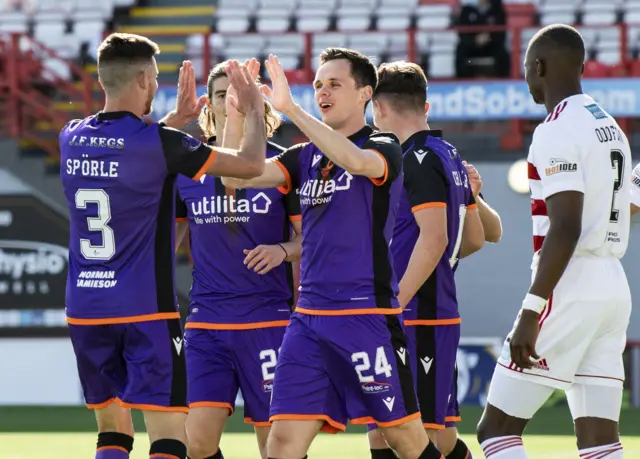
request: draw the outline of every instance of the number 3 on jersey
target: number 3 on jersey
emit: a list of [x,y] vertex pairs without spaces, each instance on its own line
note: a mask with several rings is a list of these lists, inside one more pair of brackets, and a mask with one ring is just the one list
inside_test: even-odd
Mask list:
[[610,221],[617,224],[619,217],[619,210],[615,207],[616,196],[623,184],[625,159],[623,153],[619,150],[611,150],[611,162],[614,173],[614,183],[612,197],[612,201],[610,217]]
[[97,205],[97,217],[87,217],[88,231],[101,232],[102,241],[102,245],[92,245],[90,239],[80,239],[80,245],[81,253],[86,259],[93,260],[108,260],[112,258],[116,251],[115,242],[115,235],[112,229],[107,225],[111,218],[111,211],[109,197],[107,193],[101,189],[80,189],[76,192],[75,199],[75,204],[77,209],[87,210],[87,204],[94,203]]

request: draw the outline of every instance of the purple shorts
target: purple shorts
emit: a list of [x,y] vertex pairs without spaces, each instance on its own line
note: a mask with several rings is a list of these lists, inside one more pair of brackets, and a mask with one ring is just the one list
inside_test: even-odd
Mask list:
[[[460,338],[460,324],[446,325],[427,326],[421,325],[405,327],[410,355],[411,369],[413,375],[423,423],[426,428],[437,430],[453,427],[460,421],[460,412],[457,397],[457,376],[456,356]],[[372,430],[376,428],[375,424],[370,424],[367,429]]]
[[345,430],[348,420],[353,424],[373,423],[388,428],[420,417],[407,351],[406,339],[400,315],[355,315],[323,316],[294,313],[285,334],[276,368],[271,405],[271,420],[324,420],[323,431],[334,433]]
[[183,338],[181,325],[179,319],[120,324],[102,325],[69,325],[71,341],[75,352],[79,376],[88,408],[101,408],[115,401],[126,407],[157,411],[180,411],[187,412],[186,395],[186,374],[184,356],[182,350]]
[[286,327],[277,327],[243,330],[214,330],[195,328],[187,328],[185,335],[185,346],[188,381],[188,397],[189,407],[209,407],[228,408],[230,414],[234,411],[238,388],[243,393],[245,422],[259,426],[269,426],[269,408],[274,374],[279,350]]

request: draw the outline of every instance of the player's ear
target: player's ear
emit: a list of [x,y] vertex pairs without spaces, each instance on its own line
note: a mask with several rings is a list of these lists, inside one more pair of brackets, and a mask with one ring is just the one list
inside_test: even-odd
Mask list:
[[536,59],[535,61],[536,67],[536,74],[540,77],[544,77],[546,73],[546,66],[544,61],[540,59]]
[[430,107],[430,104],[427,100],[427,102],[425,102],[424,110],[425,118],[426,116],[427,118]]
[[361,100],[365,103],[371,100],[372,98],[373,90],[371,86],[368,85],[363,88],[362,89],[360,93],[361,97]]

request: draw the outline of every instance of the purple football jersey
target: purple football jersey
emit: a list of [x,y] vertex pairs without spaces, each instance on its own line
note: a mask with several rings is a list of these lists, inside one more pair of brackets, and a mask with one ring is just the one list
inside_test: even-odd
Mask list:
[[174,265],[175,175],[182,173],[198,181],[215,157],[215,151],[198,140],[181,132],[156,123],[148,125],[130,112],[108,112],[73,121],[64,127],[59,136],[61,155],[61,176],[70,216],[69,267],[66,294],[66,311],[69,322],[77,325],[119,323],[178,317],[176,292],[173,275]]
[[459,319],[454,273],[458,260],[458,253],[461,245],[464,217],[468,209],[475,205],[466,169],[455,148],[442,139],[442,132],[438,130],[418,132],[409,138],[402,146],[404,152],[403,161],[404,185],[401,196],[397,220],[391,246],[394,259],[394,268],[400,279],[404,275],[419,234],[419,228],[412,213],[418,210],[431,207],[447,207],[447,224],[448,244],[444,253],[432,274],[404,310],[405,324],[410,325],[428,324],[437,325],[433,322],[410,322],[414,321],[430,321],[448,319]]
[[[179,196],[176,214],[177,218],[189,222],[190,247],[194,263],[189,324],[203,323],[224,324],[247,324],[288,320],[291,311],[293,292],[293,277],[290,263],[283,263],[264,275],[257,274],[242,263],[245,257],[243,250],[250,250],[259,245],[271,245],[290,240],[291,230],[290,221],[300,219],[299,199],[295,193],[287,195],[276,189],[243,189],[227,190],[219,177],[203,176],[199,182],[195,182],[187,177],[179,175],[177,180]],[[273,157],[283,152],[283,148],[270,142],[267,146],[267,157]]]
[[289,149],[277,159],[287,178],[286,190],[299,189],[303,233],[300,284],[297,311],[312,314],[329,314],[398,313],[397,284],[389,248],[402,184],[402,152],[396,138],[390,134],[374,133],[372,128],[367,126],[348,138],[361,148],[376,150],[386,162],[386,175],[379,180],[351,174],[333,163],[312,143],[303,144]]

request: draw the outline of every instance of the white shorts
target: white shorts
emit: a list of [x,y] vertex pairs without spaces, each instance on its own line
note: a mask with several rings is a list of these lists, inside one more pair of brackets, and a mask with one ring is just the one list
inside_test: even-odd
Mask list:
[[547,306],[540,316],[540,331],[535,349],[541,359],[535,368],[528,370],[519,369],[511,362],[508,336],[498,361],[496,373],[567,391],[575,381],[585,385],[595,385],[621,387],[624,381],[624,370],[622,356],[626,343],[626,334],[631,311],[631,296],[625,273],[619,260],[611,258],[577,257],[572,259]]

